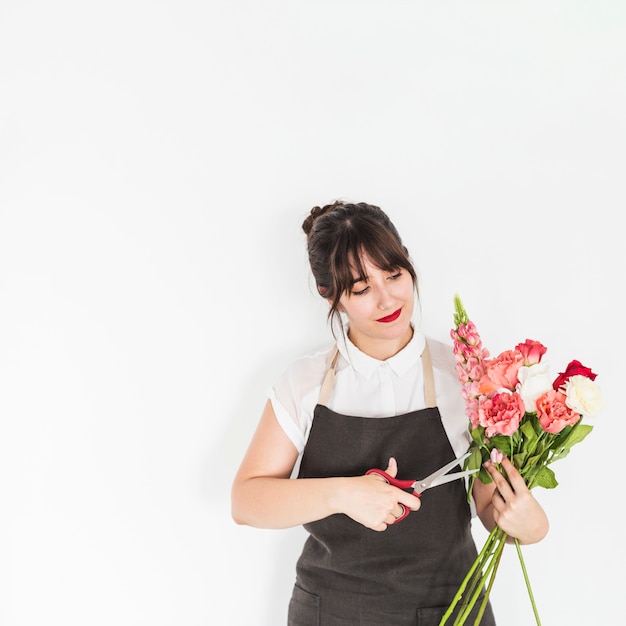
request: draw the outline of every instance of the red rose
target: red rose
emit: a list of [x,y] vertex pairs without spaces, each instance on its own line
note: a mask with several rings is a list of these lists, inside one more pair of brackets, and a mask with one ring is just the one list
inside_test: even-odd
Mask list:
[[553,384],[553,389],[558,390],[573,376],[580,375],[588,378],[593,381],[597,375],[589,368],[583,365],[577,360],[572,360],[568,365],[565,372],[559,373]]

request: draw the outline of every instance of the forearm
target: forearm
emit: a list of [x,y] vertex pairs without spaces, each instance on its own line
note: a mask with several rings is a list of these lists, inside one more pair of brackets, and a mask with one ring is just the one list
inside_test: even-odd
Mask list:
[[341,478],[327,478],[297,479],[266,477],[255,477],[234,484],[232,494],[232,515],[235,523],[261,528],[288,528],[325,518],[332,514],[341,512],[338,502],[342,500],[340,494],[347,479]]

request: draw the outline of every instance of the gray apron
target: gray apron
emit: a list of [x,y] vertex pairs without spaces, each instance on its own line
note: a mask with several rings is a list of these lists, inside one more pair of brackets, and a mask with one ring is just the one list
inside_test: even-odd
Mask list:
[[[437,626],[477,554],[470,530],[471,516],[463,481],[459,480],[426,491],[422,496],[422,507],[402,521],[380,532],[369,529],[344,514],[338,514],[304,525],[309,534],[296,567],[296,580],[289,606],[288,626]],[[390,455],[398,459],[398,478],[410,479],[424,477],[455,458],[437,407],[432,369],[427,345],[423,352],[424,388],[427,408],[394,417],[370,418],[338,414],[325,406],[331,393],[337,357],[336,348],[321,391],[299,470],[299,478],[343,476],[360,476],[373,467],[386,468]],[[496,626],[490,605],[481,620],[481,626]]]

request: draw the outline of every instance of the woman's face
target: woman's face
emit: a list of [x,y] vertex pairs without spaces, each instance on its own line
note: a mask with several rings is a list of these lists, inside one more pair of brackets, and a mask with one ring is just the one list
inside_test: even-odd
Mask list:
[[384,271],[372,264],[368,257],[364,254],[362,261],[366,276],[358,276],[357,268],[353,268],[354,283],[351,290],[343,294],[340,300],[340,310],[347,315],[349,322],[349,337],[360,350],[376,358],[383,359],[388,358],[404,347],[413,335],[410,323],[414,307],[414,285],[410,274],[404,268],[392,272]]

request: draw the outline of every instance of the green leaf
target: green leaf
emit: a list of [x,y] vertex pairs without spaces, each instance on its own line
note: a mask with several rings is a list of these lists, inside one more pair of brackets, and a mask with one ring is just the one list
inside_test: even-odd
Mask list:
[[523,451],[519,453],[514,455],[511,460],[515,467],[521,472],[526,465],[526,455]]
[[527,459],[525,465],[529,467],[532,467],[541,464],[542,458],[545,455],[541,454],[537,454]]
[[583,441],[593,428],[591,425],[583,424],[579,423],[574,426],[566,439],[562,445],[568,449],[577,444]]
[[490,439],[490,448],[497,448],[501,451],[506,455],[510,457],[512,453],[511,445],[511,441],[508,436],[500,435],[496,435]]
[[472,470],[479,469],[482,465],[483,460],[482,459],[482,454],[480,448],[474,447],[472,450],[470,457],[466,460],[466,469]]
[[552,438],[551,448],[556,450],[562,446],[569,436],[573,428],[572,426],[566,426],[561,432],[556,435],[552,435],[553,439]]
[[485,428],[481,426],[479,426],[470,430],[470,433],[473,441],[480,446],[483,442],[484,438],[484,434]]
[[477,475],[473,474],[472,476],[478,476],[482,483],[486,484],[490,484],[493,480],[490,475],[485,469],[481,467],[480,471]]
[[556,480],[554,472],[550,468],[546,467],[542,467],[533,479],[533,486],[539,486],[548,489],[554,488],[559,485],[557,480]]
[[528,443],[533,442],[537,442],[539,438],[538,434],[535,430],[533,423],[530,421],[523,421],[520,427],[522,433]]
[[538,417],[536,413],[531,413],[533,414],[526,413],[525,416],[529,416],[530,422],[531,422],[536,433],[540,438],[545,432],[539,421]]

